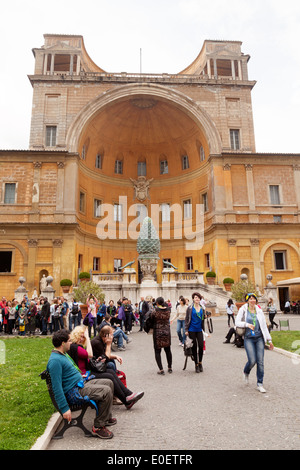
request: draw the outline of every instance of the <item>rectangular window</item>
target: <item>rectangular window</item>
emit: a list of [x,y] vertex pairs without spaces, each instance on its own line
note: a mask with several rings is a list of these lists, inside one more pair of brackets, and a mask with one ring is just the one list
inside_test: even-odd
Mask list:
[[83,265],[83,256],[84,255],[80,254],[78,256],[78,269],[82,269]]
[[138,176],[146,176],[146,162],[138,162]]
[[187,271],[192,270],[193,270],[193,257],[190,256],[185,258],[186,262],[186,269]]
[[240,148],[240,131],[236,129],[231,129],[230,132],[230,139],[231,149],[234,150],[239,150]]
[[48,147],[52,147],[56,146],[57,128],[57,126],[46,126],[46,146]]
[[100,258],[98,257],[93,257],[93,271],[100,271]]
[[203,193],[205,194],[202,194],[202,203],[204,207],[204,212],[207,212],[208,210],[208,197],[207,193]]
[[211,254],[207,253],[205,255],[205,266],[206,268],[210,268],[210,255]]
[[274,223],[282,223],[282,216],[280,215],[275,215],[277,216],[273,216],[273,219]]
[[16,201],[16,183],[5,183],[4,196],[4,203],[7,204],[14,204]]
[[161,204],[162,222],[169,222],[170,220],[170,204],[166,203],[162,203],[164,204]]
[[120,267],[122,266],[122,259],[114,259],[114,272],[118,272]]
[[270,197],[270,203],[273,205],[279,205],[280,203],[280,198],[279,185],[269,185]]
[[101,207],[102,201],[98,199],[94,199],[94,217],[96,218],[100,218],[101,216]]
[[95,168],[100,169],[102,169],[102,155],[98,154],[96,157],[95,166]]
[[283,251],[274,251],[274,255],[275,267],[276,270],[285,270],[287,269],[286,256],[286,252],[285,250]]
[[192,217],[192,204],[190,199],[183,201],[184,217],[184,219],[188,219]]
[[117,222],[121,222],[122,220],[122,205],[115,203],[114,206],[114,221]]
[[123,174],[123,161],[121,160],[116,160],[115,163],[115,174]]
[[184,170],[189,168],[189,160],[188,155],[184,155],[183,157],[182,155],[182,169]]
[[12,251],[0,251],[0,272],[3,273],[7,272],[7,273],[12,271]]
[[83,213],[85,213],[85,193],[81,192],[80,191],[79,206],[79,211]]
[[160,161],[160,174],[168,174],[168,162],[167,160],[164,160]]

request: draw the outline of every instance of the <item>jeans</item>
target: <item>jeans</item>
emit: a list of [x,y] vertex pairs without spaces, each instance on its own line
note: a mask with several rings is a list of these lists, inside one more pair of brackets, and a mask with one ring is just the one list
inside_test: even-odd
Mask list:
[[185,320],[177,320],[177,333],[179,340],[182,344],[184,344],[185,338]]
[[126,341],[128,340],[128,336],[119,328],[116,328],[116,329],[113,334],[113,337],[116,338],[117,338],[117,345],[118,347],[122,347],[123,345],[123,337]]
[[262,336],[258,337],[249,338],[245,337],[244,342],[244,346],[248,359],[248,361],[245,366],[244,371],[245,375],[249,375],[252,368],[257,364],[257,384],[263,384],[264,370],[264,348],[265,344]]
[[69,330],[72,331],[73,327],[73,322],[74,324],[74,329],[75,327],[80,325],[78,317],[78,315],[74,315],[70,314],[69,317]]

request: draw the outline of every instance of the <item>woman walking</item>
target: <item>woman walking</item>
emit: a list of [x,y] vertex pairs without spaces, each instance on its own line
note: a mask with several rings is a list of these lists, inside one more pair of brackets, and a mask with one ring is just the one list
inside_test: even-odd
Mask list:
[[274,318],[277,312],[277,311],[272,298],[270,298],[267,307],[267,311],[269,315],[269,319],[271,326],[272,330],[274,325],[278,328],[278,324],[274,322]]
[[272,339],[268,330],[264,314],[260,307],[257,306],[257,296],[253,293],[248,293],[245,298],[246,302],[239,310],[236,320],[236,327],[245,327],[244,344],[248,360],[244,368],[244,380],[247,385],[249,382],[249,375],[253,367],[257,364],[257,390],[264,394],[266,391],[263,386],[264,370],[264,353],[265,343],[269,341],[270,349],[273,350]]
[[234,312],[234,304],[232,299],[229,299],[227,303],[226,312],[227,310],[228,322],[228,326],[230,329],[230,321],[232,318],[233,322],[233,326],[235,325]]
[[160,371],[156,372],[160,375],[165,375],[165,373],[162,364],[161,355],[161,351],[163,347],[166,355],[168,367],[168,372],[172,374],[172,363],[171,342],[170,319],[170,309],[165,302],[163,297],[158,297],[156,300],[156,305],[155,310],[151,313],[151,317],[153,320],[153,340],[155,355],[156,362]]
[[185,298],[181,296],[179,300],[179,304],[176,309],[176,313],[171,319],[171,324],[177,317],[177,333],[179,341],[179,345],[183,347],[184,346],[185,336],[185,322],[186,312],[188,307],[186,304],[186,300]]
[[204,343],[203,339],[204,323],[205,314],[203,309],[200,303],[203,297],[198,293],[192,293],[192,299],[193,303],[187,309],[185,323],[185,335],[192,339],[193,343],[192,349],[192,353],[195,363],[195,373],[203,372],[203,367],[202,363]]

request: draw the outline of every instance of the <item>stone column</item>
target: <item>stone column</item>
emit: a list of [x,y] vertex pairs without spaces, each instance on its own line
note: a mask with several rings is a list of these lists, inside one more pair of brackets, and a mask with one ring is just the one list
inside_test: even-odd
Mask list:
[[251,257],[253,261],[254,269],[254,283],[260,287],[260,290],[263,286],[262,285],[262,279],[260,261],[259,243],[259,239],[250,239],[251,249]]
[[64,169],[65,165],[64,162],[57,162],[57,184],[56,201],[55,222],[63,222],[64,208],[64,179],[65,181]]
[[251,214],[252,211],[255,211],[256,208],[255,199],[254,183],[253,178],[253,165],[249,164],[245,165],[246,172],[247,190],[248,194],[249,210],[249,222],[252,223],[258,223],[258,215],[256,214]]
[[[226,212],[228,211],[229,212],[233,212],[233,205],[232,186],[231,169],[231,165],[226,163],[223,167],[224,173],[225,196],[226,204]],[[228,214],[229,213],[226,213],[226,222],[229,223],[235,223],[236,221],[236,215],[232,213]]]
[[36,261],[38,245],[38,240],[36,239],[29,239],[28,242],[28,256],[27,277],[27,283],[28,289],[29,291],[33,291],[36,286],[35,283],[35,277]]
[[61,255],[63,243],[63,239],[54,239],[53,241],[52,239],[53,247],[53,271],[54,287],[57,292],[59,292],[59,289],[61,277]]
[[300,165],[298,164],[294,164],[296,165],[293,165],[294,176],[295,188],[296,198],[297,204],[298,218],[298,222],[300,222],[300,190],[299,192],[300,184]]

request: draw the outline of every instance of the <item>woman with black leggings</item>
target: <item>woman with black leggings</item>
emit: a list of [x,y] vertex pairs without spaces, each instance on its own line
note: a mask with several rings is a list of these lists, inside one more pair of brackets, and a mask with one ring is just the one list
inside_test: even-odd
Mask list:
[[199,293],[193,293],[192,298],[193,304],[189,306],[186,313],[185,326],[185,334],[193,341],[192,352],[193,357],[195,362],[195,372],[198,373],[203,371],[202,361],[203,355],[203,347],[204,345],[203,340],[204,320],[205,316],[204,311],[200,304],[202,297]]
[[171,341],[170,318],[170,309],[163,297],[158,297],[156,300],[156,304],[155,311],[151,313],[151,317],[153,320],[153,342],[156,362],[159,369],[157,373],[160,375],[165,375],[162,363],[161,354],[161,350],[164,349],[166,356],[168,368],[168,373],[172,373],[172,364]]

